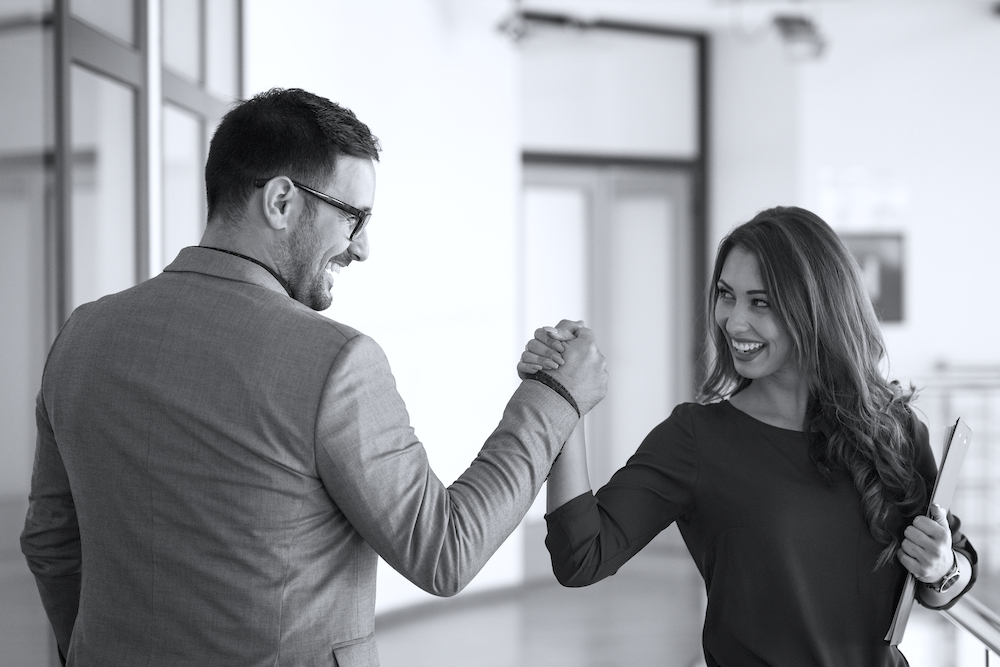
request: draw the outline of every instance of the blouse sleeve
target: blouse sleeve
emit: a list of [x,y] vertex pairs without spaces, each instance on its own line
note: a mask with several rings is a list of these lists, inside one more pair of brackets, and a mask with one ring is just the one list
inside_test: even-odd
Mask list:
[[564,586],[586,586],[613,574],[657,535],[692,507],[698,468],[695,440],[689,410],[690,404],[677,406],[671,416],[651,431],[631,458],[595,496],[589,492],[572,499],[546,516],[548,530],[546,540],[556,578]]
[[[914,430],[915,464],[918,472],[926,481],[929,498],[937,476],[938,467],[929,443],[928,428],[914,416]],[[957,596],[945,605],[941,607],[928,607],[933,609],[942,610],[949,609],[964,595],[973,587],[978,575],[978,554],[968,539],[961,530],[961,520],[956,516],[949,509],[947,513],[948,522],[952,532],[953,549],[966,557],[972,565],[971,579],[965,589]],[[919,596],[917,601],[926,606]]]

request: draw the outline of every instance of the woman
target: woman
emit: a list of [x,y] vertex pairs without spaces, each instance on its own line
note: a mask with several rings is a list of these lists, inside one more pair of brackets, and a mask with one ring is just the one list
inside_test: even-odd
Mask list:
[[[633,456],[595,496],[590,492],[582,428],[572,434],[548,481],[547,544],[557,578],[565,586],[586,586],[610,575],[675,520],[704,579],[708,597],[702,645],[708,666],[903,666],[906,658],[884,641],[907,570],[919,579],[918,600],[930,608],[948,608],[975,580],[976,553],[959,530],[959,521],[935,506],[924,517],[936,472],[926,427],[914,417],[909,405],[913,394],[886,380],[880,371],[885,345],[856,263],[834,232],[818,216],[797,207],[769,208],[731,232],[720,244],[711,283],[708,313],[715,355],[698,403],[682,404],[647,436]],[[562,322],[559,330],[540,329],[526,348],[518,368],[522,375],[558,366],[561,343],[579,323]]]

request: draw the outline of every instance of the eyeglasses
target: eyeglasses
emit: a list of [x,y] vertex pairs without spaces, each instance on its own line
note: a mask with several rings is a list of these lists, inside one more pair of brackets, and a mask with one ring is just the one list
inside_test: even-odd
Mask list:
[[[348,214],[354,221],[354,226],[348,240],[353,240],[366,226],[371,216],[371,211],[367,211],[356,208],[331,196],[311,188],[296,181],[290,179],[294,185],[319,199],[340,210]],[[265,178],[261,178],[254,181],[254,186],[258,188],[262,187],[271,179]]]

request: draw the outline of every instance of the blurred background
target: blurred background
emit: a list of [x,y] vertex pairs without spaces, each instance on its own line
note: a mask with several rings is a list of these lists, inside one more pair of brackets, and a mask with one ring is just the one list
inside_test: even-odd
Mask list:
[[[369,260],[340,274],[328,314],[371,335],[385,348],[414,425],[440,478],[447,484],[465,469],[496,424],[517,380],[513,365],[534,328],[565,318],[587,320],[609,361],[610,395],[588,418],[592,484],[602,485],[676,402],[691,400],[704,367],[703,294],[717,243],[730,228],[771,205],[794,204],[816,211],[846,239],[863,268],[884,327],[891,376],[919,387],[918,405],[940,450],[945,428],[961,415],[975,435],[954,509],[980,552],[982,570],[974,598],[948,618],[918,608],[902,645],[913,666],[986,665],[1000,596],[1000,349],[989,337],[1000,320],[985,293],[995,289],[1000,203],[1000,6],[984,0],[366,0],[0,0],[0,425],[0,667],[58,665],[45,616],[19,549],[34,446],[33,404],[48,347],[73,307],[157,274],[184,246],[197,244],[204,226],[203,165],[211,132],[232,101],[276,86],[305,88],[352,108],[383,142]],[[379,570],[377,631],[383,665],[699,665],[703,586],[675,530],[666,531],[613,578],[583,590],[560,589],[549,572],[541,501],[467,590],[449,601],[427,596],[386,566]],[[471,382],[450,381],[456,368]]]

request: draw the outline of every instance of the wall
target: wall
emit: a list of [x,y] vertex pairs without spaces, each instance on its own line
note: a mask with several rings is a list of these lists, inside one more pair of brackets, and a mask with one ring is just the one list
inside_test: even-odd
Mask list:
[[751,40],[728,28],[714,32],[711,249],[728,229],[766,206],[789,202],[814,210],[840,232],[902,232],[904,236],[904,322],[884,325],[893,376],[918,381],[929,374],[937,362],[1000,364],[1000,350],[988,339],[994,314],[981,305],[982,289],[991,283],[989,268],[1000,237],[1000,124],[1000,20],[981,2],[918,2],[824,3],[814,17],[829,44],[825,55],[816,61],[793,62],[785,56],[774,30]]
[[[334,289],[334,303],[327,314],[373,336],[385,349],[418,436],[424,441],[432,467],[447,485],[465,470],[501,417],[503,407],[517,383],[514,367],[524,341],[515,340],[514,221],[520,182],[514,46],[495,29],[508,5],[501,0],[466,2],[446,0],[331,2],[249,0],[247,4],[247,94],[275,86],[305,88],[351,107],[381,140],[384,150],[377,171],[377,195],[369,230],[371,258],[342,272]],[[520,533],[515,533],[466,591],[520,582],[522,566]],[[430,598],[382,564],[377,598],[379,611]]]
[[768,207],[797,201],[800,111],[799,92],[796,67],[786,59],[780,41],[774,33],[767,33],[753,39],[730,31],[718,31],[712,35],[710,103],[710,223],[708,247],[710,271],[719,241],[735,225],[750,219],[756,212]]
[[819,18],[831,41],[828,55],[818,63],[798,67],[801,102],[799,186],[802,203],[827,217],[838,230],[871,229],[902,230],[905,234],[904,322],[884,327],[894,375],[905,378],[926,375],[936,361],[1000,364],[1000,350],[991,339],[997,314],[984,302],[994,281],[991,269],[1000,239],[1000,28],[1000,17],[990,14],[986,3],[921,1],[907,3],[830,4]]

